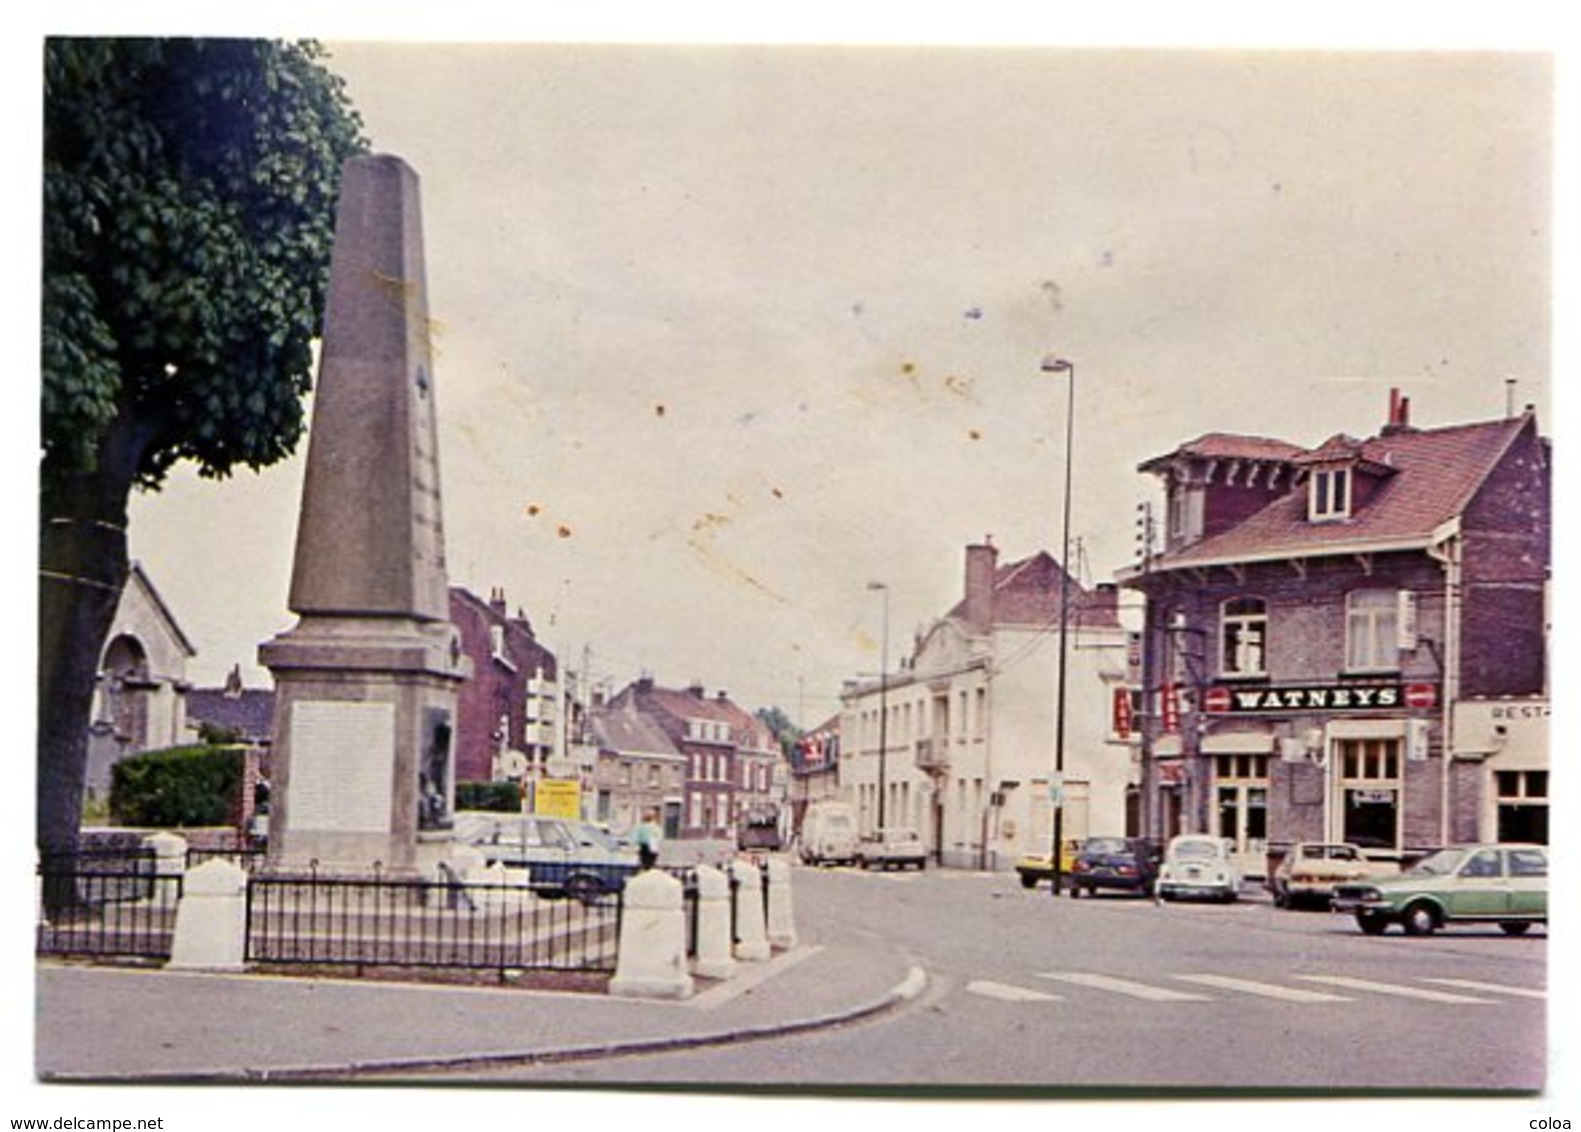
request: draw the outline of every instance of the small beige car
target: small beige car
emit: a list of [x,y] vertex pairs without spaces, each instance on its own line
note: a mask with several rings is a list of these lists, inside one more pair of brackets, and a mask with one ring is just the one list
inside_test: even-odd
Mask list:
[[1304,904],[1327,909],[1336,884],[1363,880],[1372,875],[1371,867],[1358,846],[1348,843],[1314,842],[1296,842],[1280,862],[1268,882],[1275,905],[1281,908],[1291,908]]

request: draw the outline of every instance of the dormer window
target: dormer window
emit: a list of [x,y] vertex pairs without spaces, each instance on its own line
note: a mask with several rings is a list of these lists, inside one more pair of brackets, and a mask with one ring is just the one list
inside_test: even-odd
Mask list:
[[1313,470],[1309,480],[1309,519],[1314,522],[1328,521],[1350,517],[1351,511],[1352,485],[1352,469],[1347,466]]

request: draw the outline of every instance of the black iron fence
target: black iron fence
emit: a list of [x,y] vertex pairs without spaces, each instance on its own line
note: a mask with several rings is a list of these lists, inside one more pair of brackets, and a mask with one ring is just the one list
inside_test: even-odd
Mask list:
[[[438,879],[382,876],[333,876],[316,872],[270,872],[261,853],[249,850],[190,850],[184,858],[160,860],[151,850],[118,848],[47,858],[39,866],[39,913],[36,934],[37,955],[169,959],[184,878],[172,865],[191,867],[218,856],[231,860],[247,870],[245,961],[260,964],[558,971],[604,973],[615,971],[623,903],[620,891],[571,899],[559,890],[520,884],[464,881],[442,868]],[[669,869],[682,884],[686,955],[697,955],[699,897],[695,869]],[[737,941],[738,877],[729,876],[731,938]],[[767,900],[769,884],[766,870],[760,879]]]
[[619,892],[574,900],[525,885],[381,876],[354,877],[254,872],[248,884],[246,961],[257,964],[296,964],[489,970],[547,970],[603,973],[615,970],[622,902]]
[[167,959],[170,954],[176,911],[183,887],[180,873],[160,873],[152,852],[123,851],[93,852],[45,857],[39,864],[38,907],[35,950],[42,955]]

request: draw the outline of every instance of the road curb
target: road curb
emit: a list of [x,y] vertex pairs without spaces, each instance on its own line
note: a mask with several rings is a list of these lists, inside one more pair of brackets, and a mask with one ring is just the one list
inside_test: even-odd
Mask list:
[[537,1050],[369,1060],[326,1065],[210,1071],[101,1074],[52,1073],[40,1079],[55,1083],[154,1084],[203,1083],[259,1083],[332,1080],[352,1077],[512,1065],[548,1065],[681,1050],[795,1035],[871,1018],[919,997],[927,987],[927,974],[920,966],[911,965],[902,981],[875,998],[856,1005],[807,1018],[693,1034],[584,1044]]

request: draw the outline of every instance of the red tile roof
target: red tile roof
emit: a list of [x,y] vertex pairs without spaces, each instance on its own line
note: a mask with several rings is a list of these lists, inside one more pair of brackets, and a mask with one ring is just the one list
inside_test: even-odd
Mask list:
[[1307,493],[1303,483],[1234,527],[1155,561],[1158,566],[1173,567],[1279,556],[1297,557],[1334,552],[1355,546],[1424,545],[1437,527],[1461,514],[1522,428],[1536,428],[1533,416],[1527,416],[1435,429],[1392,432],[1359,443],[1359,459],[1395,473],[1377,483],[1372,495],[1348,519],[1317,524],[1307,519]]
[[[1028,557],[996,568],[993,586],[993,623],[1000,626],[1019,625],[1047,626],[1059,620],[1063,571],[1055,559],[1045,550]],[[1113,601],[1105,602],[1071,575],[1069,582],[1069,594],[1073,621],[1091,627],[1117,627],[1119,623]],[[951,618],[964,618],[966,602],[962,600],[945,615]]]
[[1305,450],[1298,446],[1278,439],[1222,433],[1208,433],[1181,445],[1171,453],[1148,460],[1138,467],[1143,471],[1153,471],[1179,456],[1207,459],[1232,459],[1274,461],[1288,461],[1302,454]]

